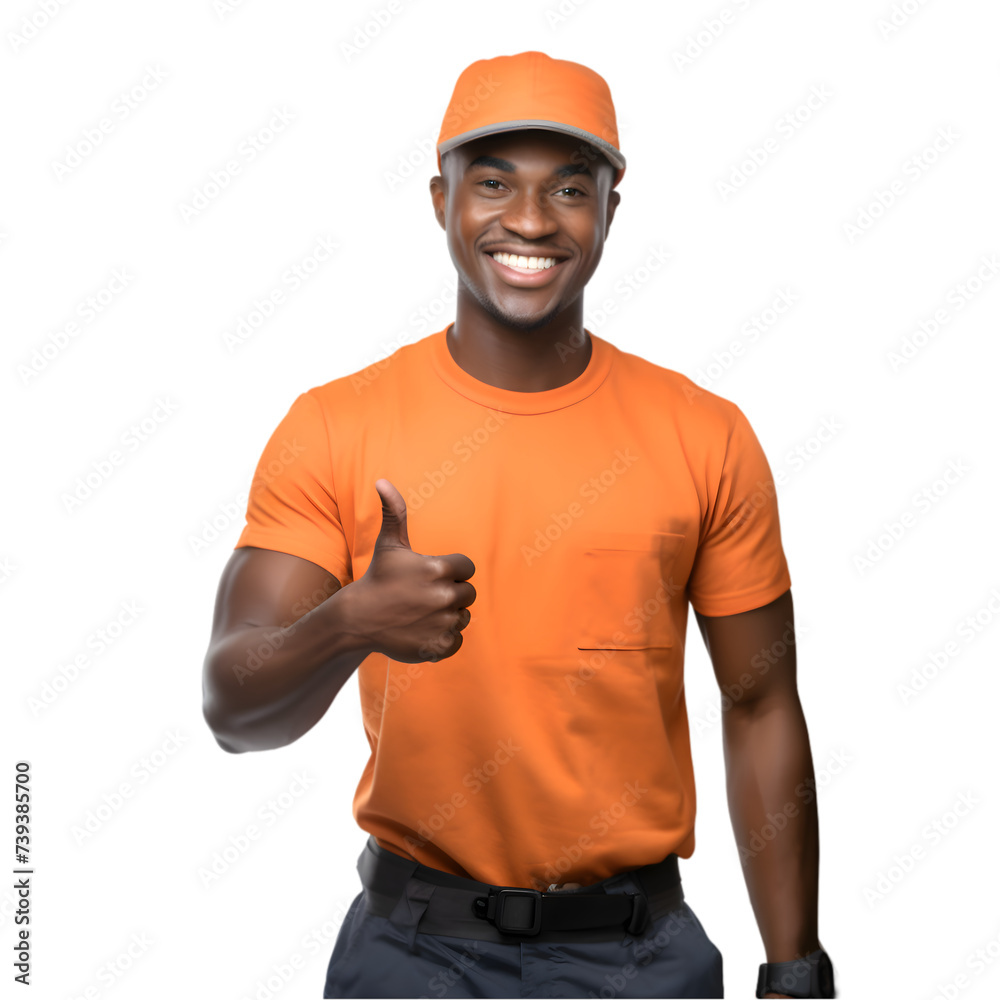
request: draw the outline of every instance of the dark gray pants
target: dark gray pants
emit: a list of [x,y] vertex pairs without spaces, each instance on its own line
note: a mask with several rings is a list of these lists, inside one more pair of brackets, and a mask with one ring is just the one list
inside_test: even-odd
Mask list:
[[[367,911],[364,890],[353,900],[337,938],[327,972],[323,998],[354,997],[454,997],[517,998],[542,997],[621,998],[723,998],[722,955],[686,901],[648,925],[641,938],[624,937],[608,941],[562,942],[531,942],[530,938],[511,944],[419,932],[418,927],[431,886],[413,877],[390,916],[382,917]],[[600,882],[609,892],[638,891],[642,887],[626,872]]]

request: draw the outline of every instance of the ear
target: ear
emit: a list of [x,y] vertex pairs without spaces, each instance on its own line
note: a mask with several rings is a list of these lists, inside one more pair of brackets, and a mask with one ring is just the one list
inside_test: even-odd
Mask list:
[[429,185],[434,212],[436,218],[441,228],[446,230],[445,220],[446,216],[445,213],[447,196],[446,183],[444,179],[441,175],[436,175],[430,179]]
[[604,235],[606,240],[617,207],[621,199],[620,193],[616,190],[610,190],[608,198],[607,210],[605,224],[605,231]]

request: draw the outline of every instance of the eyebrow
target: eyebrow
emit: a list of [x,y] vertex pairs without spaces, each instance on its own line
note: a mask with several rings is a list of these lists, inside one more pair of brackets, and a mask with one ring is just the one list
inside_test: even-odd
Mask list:
[[[500,170],[509,173],[516,173],[516,168],[514,164],[504,159],[487,155],[482,155],[472,160],[466,169],[466,173],[476,167],[482,166]],[[584,164],[566,164],[553,170],[553,175],[562,178],[578,175],[586,175],[593,176],[588,166]]]

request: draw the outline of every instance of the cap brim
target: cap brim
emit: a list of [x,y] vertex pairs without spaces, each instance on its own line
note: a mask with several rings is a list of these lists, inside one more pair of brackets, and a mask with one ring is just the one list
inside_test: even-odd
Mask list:
[[626,165],[625,158],[617,148],[605,140],[585,130],[556,122],[541,120],[515,120],[481,127],[462,133],[438,144],[438,154],[442,155],[457,146],[484,136],[499,134],[510,131],[535,128],[558,132],[584,141],[598,149],[619,170],[623,170]]

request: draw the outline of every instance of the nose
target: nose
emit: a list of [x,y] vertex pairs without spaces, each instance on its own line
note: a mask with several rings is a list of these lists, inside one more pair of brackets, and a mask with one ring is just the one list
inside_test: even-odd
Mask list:
[[527,240],[537,240],[557,232],[558,226],[548,209],[544,195],[537,195],[528,189],[521,192],[507,204],[499,220],[501,225],[509,231],[522,236]]

